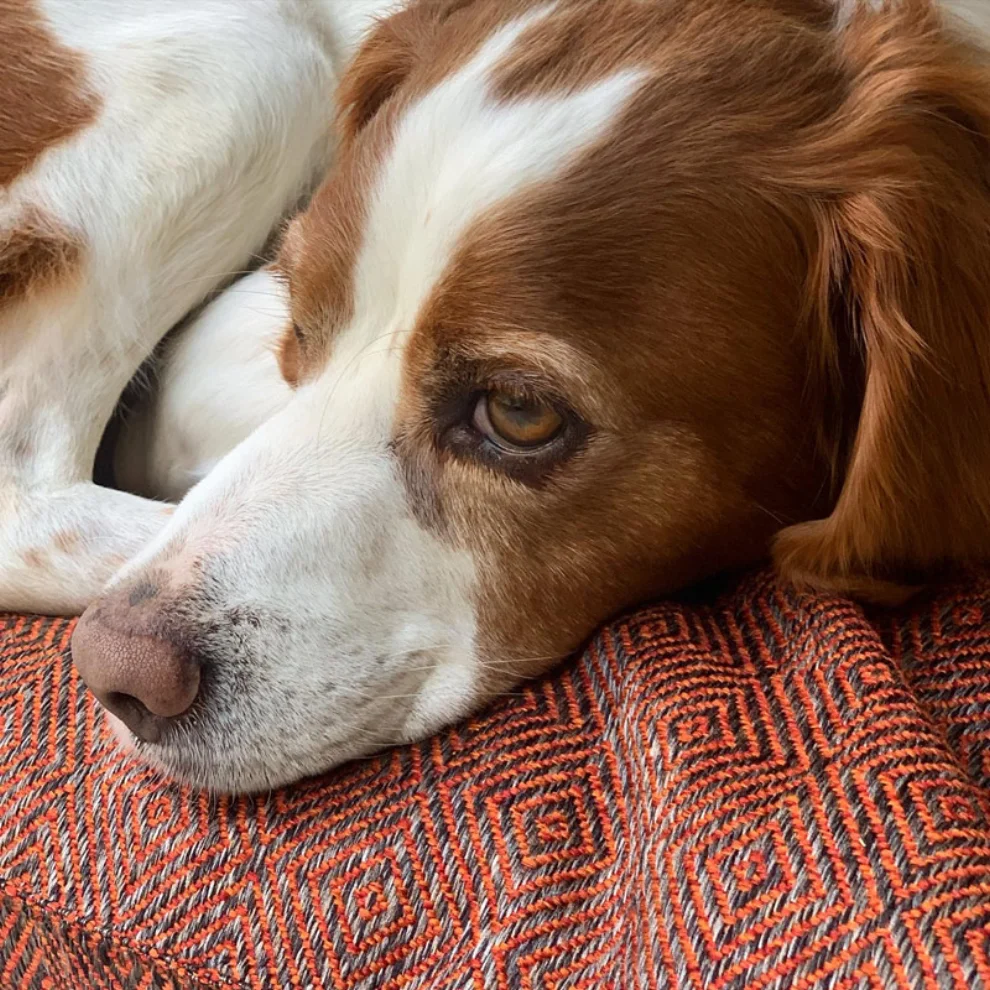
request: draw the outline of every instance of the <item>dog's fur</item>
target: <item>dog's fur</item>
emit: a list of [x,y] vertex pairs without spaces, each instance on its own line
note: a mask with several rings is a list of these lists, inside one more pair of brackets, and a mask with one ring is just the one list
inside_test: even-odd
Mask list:
[[[196,668],[195,697],[141,751],[172,774],[220,789],[278,784],[392,742],[423,736],[556,661],[614,611],[773,552],[783,577],[804,585],[888,601],[947,567],[990,559],[990,63],[985,45],[990,19],[980,2],[784,0],[415,0],[373,29],[336,89],[339,70],[380,4],[280,0],[261,20],[237,0],[177,4],[184,16],[122,19],[135,0],[45,0],[43,8],[0,0],[0,19],[18,21],[24,52],[44,44],[58,80],[13,79],[25,124],[1,159],[0,388],[0,604],[85,613],[76,640],[86,676],[135,679],[127,652]],[[171,324],[241,267],[324,168],[328,177],[283,237],[277,266],[229,289],[170,348],[159,398],[124,442],[151,451],[133,473],[132,488],[174,498],[205,475],[169,519],[161,503],[95,488],[88,480],[99,434],[123,386]],[[489,396],[501,391],[554,411],[562,428],[543,445],[523,452],[492,441]],[[211,403],[207,362],[222,362],[233,313],[266,307],[240,344],[252,369],[242,396]],[[58,127],[33,107],[52,93],[66,112]],[[204,429],[182,411],[191,395],[206,396]],[[324,97],[335,90],[340,111],[335,150]],[[223,72],[209,53],[223,44]]]

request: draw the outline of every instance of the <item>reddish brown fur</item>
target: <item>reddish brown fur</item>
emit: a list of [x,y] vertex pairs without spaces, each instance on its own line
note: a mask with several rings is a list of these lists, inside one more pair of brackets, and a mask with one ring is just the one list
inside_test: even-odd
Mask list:
[[290,326],[283,334],[278,345],[276,354],[282,376],[287,383],[294,388],[299,384],[302,371],[302,357],[300,343],[300,338]]
[[[275,270],[287,283],[292,299],[293,321],[282,336],[278,351],[279,364],[285,380],[294,387],[302,380],[313,377],[328,360],[334,332],[350,317],[353,305],[351,280],[361,234],[361,224],[367,175],[349,174],[340,181],[328,180],[314,198],[308,210],[293,221],[284,235]],[[301,263],[304,252],[310,266],[321,273],[317,280],[308,279]]]
[[100,100],[86,86],[84,61],[78,53],[62,45],[54,35],[35,0],[0,0],[0,32],[3,54],[0,67],[0,188],[9,185],[32,166],[45,151],[63,141],[94,120],[100,110]]
[[[796,582],[878,598],[946,564],[990,556],[990,76],[976,54],[942,30],[929,0],[904,0],[897,11],[860,14],[842,34],[832,28],[829,4],[811,0],[686,0],[677,4],[563,0],[556,15],[534,28],[498,72],[502,99],[576,87],[635,63],[655,72],[611,137],[558,179],[502,205],[471,230],[413,330],[396,444],[420,518],[477,559],[482,646],[521,659],[519,671],[539,670],[617,609],[766,555],[775,533],[777,565]],[[381,28],[359,58],[347,87],[342,162],[299,225],[290,260],[294,308],[308,327],[300,374],[316,374],[349,310],[346,295],[360,234],[366,190],[405,106],[468,58],[498,23],[533,5],[529,0],[421,1]],[[555,386],[592,426],[583,449],[531,486],[446,450],[435,429],[437,395],[484,384],[506,371],[549,380],[524,326],[569,346],[598,376],[557,370]]]
[[33,208],[22,216],[14,229],[6,232],[0,231],[0,307],[32,296],[43,291],[49,291],[68,282],[79,269],[83,256],[83,248],[79,241],[39,210]]
[[[863,351],[867,375],[858,429],[841,492],[831,517],[784,531],[776,543],[776,560],[785,573],[801,583],[874,597],[900,597],[902,584],[945,566],[990,558],[990,67],[985,56],[945,33],[931,4],[913,0],[878,18],[861,13],[845,32],[837,54],[844,73],[856,82],[828,119],[799,137],[793,149],[769,161],[766,179],[812,199],[816,207],[814,303],[826,361],[840,387],[844,370],[835,355],[835,335],[850,331]],[[835,326],[836,301],[842,317]]]

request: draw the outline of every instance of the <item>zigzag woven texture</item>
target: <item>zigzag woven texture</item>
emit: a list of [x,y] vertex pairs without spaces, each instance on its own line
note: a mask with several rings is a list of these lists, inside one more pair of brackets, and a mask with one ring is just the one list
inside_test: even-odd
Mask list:
[[650,990],[661,988],[814,988],[990,987],[990,579],[979,577],[872,621],[849,602],[794,596],[757,574],[705,605],[660,605],[611,626],[572,665],[445,735],[264,798],[213,799],[172,786],[118,756],[67,658],[69,623],[6,617],[0,625],[0,988],[57,990],[235,988],[332,988],[342,990]]

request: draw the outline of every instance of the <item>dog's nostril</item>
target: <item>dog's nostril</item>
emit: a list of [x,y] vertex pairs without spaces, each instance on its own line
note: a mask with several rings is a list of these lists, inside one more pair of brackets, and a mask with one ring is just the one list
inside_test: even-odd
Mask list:
[[105,708],[124,722],[133,734],[145,742],[156,743],[161,739],[163,726],[168,720],[154,714],[137,698],[121,692],[110,692],[99,699]]
[[[148,742],[158,742],[169,723],[185,714],[198,698],[200,684],[200,667],[196,656],[179,637],[173,636],[161,613],[147,613],[144,599],[138,609],[130,604],[130,590],[122,589],[107,597],[101,604],[88,610],[79,620],[72,641],[73,658],[84,681],[100,702],[123,722],[138,738]],[[151,625],[150,620],[156,620],[157,628]]]

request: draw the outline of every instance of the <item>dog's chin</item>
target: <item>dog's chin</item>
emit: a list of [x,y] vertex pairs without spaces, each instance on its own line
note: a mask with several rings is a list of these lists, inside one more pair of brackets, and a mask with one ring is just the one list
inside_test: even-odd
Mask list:
[[261,705],[247,705],[237,710],[205,709],[167,728],[158,742],[148,742],[136,737],[116,715],[103,711],[119,748],[132,760],[179,785],[216,794],[255,794],[285,787],[324,774],[352,760],[372,757],[391,747],[416,742],[473,712],[488,696],[478,694],[474,662],[438,667],[426,681],[419,670],[393,678],[388,689],[381,688],[381,698],[338,734],[319,730],[311,735],[290,730]]
[[215,751],[202,742],[162,745],[138,740],[121,720],[109,712],[104,711],[118,748],[131,760],[152,770],[177,785],[217,795],[248,795],[269,792],[319,776],[348,761],[371,756],[388,748],[388,744],[373,746],[357,743],[341,746],[331,753],[304,761],[281,761],[274,763],[223,762]]

